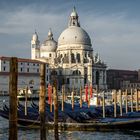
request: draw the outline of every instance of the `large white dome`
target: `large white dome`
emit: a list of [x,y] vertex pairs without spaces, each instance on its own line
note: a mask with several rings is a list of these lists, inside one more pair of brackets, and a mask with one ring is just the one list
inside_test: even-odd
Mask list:
[[58,40],[58,46],[62,45],[71,44],[78,44],[87,45],[91,46],[91,42],[90,38],[88,34],[85,30],[80,27],[76,26],[70,26],[62,32]]

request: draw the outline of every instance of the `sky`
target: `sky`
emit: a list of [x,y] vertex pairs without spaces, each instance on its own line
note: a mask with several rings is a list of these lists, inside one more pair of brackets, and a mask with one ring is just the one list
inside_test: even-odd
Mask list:
[[107,64],[108,68],[115,69],[136,70],[140,69],[140,18],[140,0],[0,0],[0,56],[14,56],[24,58],[30,58],[31,54],[30,42],[31,42],[32,35],[36,30],[39,36],[39,40],[42,42],[46,39],[49,28],[51,28],[53,32],[56,42],[63,30],[67,28],[70,14],[74,6],[75,6],[79,16],[80,23],[82,28],[87,31],[91,39],[93,48],[95,53],[99,53],[102,60]]

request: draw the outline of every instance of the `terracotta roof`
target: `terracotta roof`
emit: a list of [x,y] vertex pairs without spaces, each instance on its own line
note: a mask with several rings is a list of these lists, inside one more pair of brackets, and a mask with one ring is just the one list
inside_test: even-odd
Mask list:
[[[18,62],[25,62],[38,63],[45,63],[38,60],[29,59],[25,58],[18,58]],[[8,60],[9,61],[11,57],[2,56],[1,55],[0,60]]]
[[127,70],[115,69],[109,69],[106,71],[119,72],[124,72],[128,73],[126,72],[131,73],[131,72],[134,73],[134,72],[137,73],[137,71],[135,70]]

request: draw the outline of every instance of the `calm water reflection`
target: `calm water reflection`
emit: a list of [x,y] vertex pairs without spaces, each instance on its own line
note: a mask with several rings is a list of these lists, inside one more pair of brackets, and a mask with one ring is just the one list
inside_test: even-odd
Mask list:
[[[124,132],[116,131],[114,132],[59,132],[59,134],[60,140],[93,140],[140,140],[140,131],[134,131]],[[38,129],[27,129],[19,128],[18,131],[18,140],[39,140],[40,138],[40,133]],[[8,140],[8,121],[0,117],[0,140]],[[47,139],[50,140],[54,140],[53,131],[49,131],[48,133],[47,131]],[[4,99],[7,104],[8,102],[8,97],[0,97],[0,107],[1,109],[2,105]]]

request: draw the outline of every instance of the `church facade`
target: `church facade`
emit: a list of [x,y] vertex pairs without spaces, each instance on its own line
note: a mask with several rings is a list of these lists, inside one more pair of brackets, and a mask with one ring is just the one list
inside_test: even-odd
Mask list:
[[42,43],[40,43],[38,36],[39,35],[35,32],[32,37],[31,44],[31,59],[35,59],[49,64],[50,74],[50,83],[53,79],[53,77],[56,77],[58,82],[58,88],[59,90],[64,83],[66,87],[66,89],[71,89],[73,88],[80,89],[81,85],[83,87],[86,85],[98,86],[99,89],[105,89],[107,88],[106,79],[106,70],[107,66],[101,60],[98,54],[94,54],[93,49],[91,42],[91,40],[88,34],[81,26],[79,22],[79,17],[77,13],[75,7],[70,15],[68,26],[60,35],[57,42],[54,40],[52,31],[50,30],[49,30],[47,39]]

